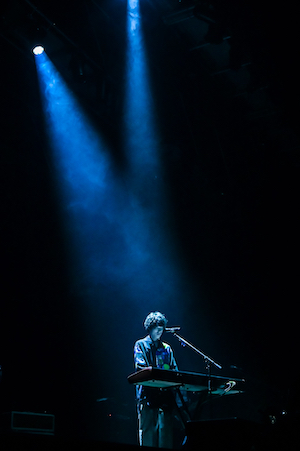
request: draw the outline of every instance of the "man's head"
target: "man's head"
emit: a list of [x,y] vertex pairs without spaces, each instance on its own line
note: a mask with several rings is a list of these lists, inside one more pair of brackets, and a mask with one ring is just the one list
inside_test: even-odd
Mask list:
[[144,322],[144,326],[146,330],[150,335],[153,341],[155,341],[160,340],[160,339],[165,328],[167,323],[167,320],[165,316],[161,313],[157,311],[155,312],[151,312],[146,318]]

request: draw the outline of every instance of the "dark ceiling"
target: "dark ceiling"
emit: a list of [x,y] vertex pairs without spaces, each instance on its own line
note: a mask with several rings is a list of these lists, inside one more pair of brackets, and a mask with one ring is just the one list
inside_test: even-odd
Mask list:
[[[199,154],[199,142],[206,142],[200,156],[207,167],[209,180],[214,179],[221,192],[223,184],[233,187],[243,185],[246,190],[256,190],[265,180],[267,170],[276,165],[284,170],[299,165],[298,117],[296,109],[299,97],[296,56],[298,40],[296,19],[292,4],[288,7],[264,5],[260,2],[216,1],[181,0],[143,0],[141,4],[141,14],[150,66],[160,109],[167,142],[177,145],[182,138],[185,147],[187,139],[192,153]],[[1,42],[8,60],[27,59],[26,71],[35,70],[29,50],[38,39],[46,44],[47,52],[92,113],[104,120],[113,128],[121,114],[125,59],[126,21],[126,1],[41,1],[20,0],[8,2],[2,11]],[[8,62],[3,70],[12,82]]]
[[[298,296],[299,211],[299,178],[300,158],[298,114],[299,96],[298,56],[299,30],[296,3],[244,2],[233,0],[140,0],[142,24],[165,153],[166,176],[169,182],[176,233],[182,244],[182,256],[195,280],[201,273],[207,294],[216,304],[207,307],[209,313],[218,315],[222,332],[241,320],[236,329],[242,334],[246,324],[253,337],[252,357],[257,349],[262,349],[260,362],[267,362],[267,378],[273,373],[273,363],[282,374],[287,366],[296,379],[299,369],[293,358],[296,345],[298,323],[295,316]],[[34,61],[30,50],[37,40],[44,42],[48,54],[64,76],[95,123],[105,124],[107,137],[113,144],[116,161],[122,164],[120,128],[126,57],[126,0],[10,0],[1,5],[1,74],[2,134],[1,153],[4,188],[3,207],[4,226],[5,290],[11,293],[5,306],[9,321],[4,333],[14,321],[13,297],[29,296],[33,287],[39,286],[36,296],[42,295],[49,299],[56,294],[55,287],[46,294],[43,290],[52,277],[62,286],[63,254],[60,241],[55,247],[47,241],[49,236],[59,237],[59,226],[50,192],[49,171],[46,154],[40,151],[44,141]],[[248,302],[242,319],[233,314],[241,293]],[[49,270],[46,276],[34,262],[37,255],[48,264]],[[18,301],[16,306],[24,313],[22,302]],[[199,253],[208,258],[199,260]]]

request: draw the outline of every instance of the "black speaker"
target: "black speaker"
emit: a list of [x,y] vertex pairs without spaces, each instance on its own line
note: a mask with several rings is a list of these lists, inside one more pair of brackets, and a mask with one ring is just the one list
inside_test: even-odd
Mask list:
[[0,431],[3,433],[26,433],[48,435],[54,435],[55,415],[28,412],[24,412],[10,411],[12,412],[2,413],[0,420]]
[[206,451],[249,451],[253,450],[259,433],[260,427],[258,424],[245,420],[237,418],[231,418],[227,419],[206,420],[198,421],[191,421],[186,424],[186,437],[182,448],[188,451],[195,451],[199,449],[202,449]]

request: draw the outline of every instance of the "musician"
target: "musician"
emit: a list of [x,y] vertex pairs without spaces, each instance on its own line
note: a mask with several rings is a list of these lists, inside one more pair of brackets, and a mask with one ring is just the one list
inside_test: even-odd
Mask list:
[[[159,388],[137,386],[136,390],[139,430],[139,445],[146,446],[172,448],[173,444],[173,411],[175,407],[173,394],[168,390],[163,390]],[[178,370],[177,365],[170,345],[162,341],[161,338],[167,323],[167,318],[161,313],[156,311],[150,313],[146,318],[144,322],[144,326],[148,334],[147,336],[137,341],[134,347],[134,362],[136,370],[148,367],[156,367],[171,370]]]

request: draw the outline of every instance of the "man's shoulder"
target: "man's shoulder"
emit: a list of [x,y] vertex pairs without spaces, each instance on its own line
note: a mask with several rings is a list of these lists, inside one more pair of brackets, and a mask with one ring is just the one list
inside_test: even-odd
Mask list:
[[135,343],[135,346],[139,346],[141,344],[146,344],[150,343],[151,340],[149,336],[146,336],[146,337],[138,339]]

